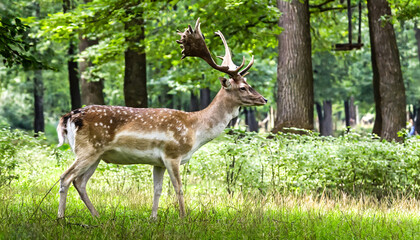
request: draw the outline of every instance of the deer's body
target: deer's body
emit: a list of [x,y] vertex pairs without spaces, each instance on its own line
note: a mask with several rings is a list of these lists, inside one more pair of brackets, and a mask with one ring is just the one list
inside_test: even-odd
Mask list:
[[[93,105],[73,111],[63,116],[57,129],[59,136],[60,145],[65,142],[69,143],[74,152],[78,154],[88,146],[97,152],[102,160],[108,163],[121,164],[147,164],[160,167],[166,167],[162,159],[169,158],[176,158],[181,160],[180,165],[185,164],[199,148],[219,135],[225,128],[231,119],[238,115],[239,107],[231,106],[222,106],[217,95],[212,104],[202,111],[194,112],[185,112],[173,109],[159,108],[134,108],[118,106],[111,106]],[[218,110],[216,114],[214,109]]]
[[60,198],[58,214],[59,219],[64,217],[67,193],[69,187],[72,182],[79,194],[93,216],[98,216],[98,212],[93,206],[86,192],[86,185],[101,160],[108,163],[123,164],[146,164],[153,165],[154,195],[152,211],[152,218],[156,218],[157,214],[159,198],[161,194],[164,173],[167,169],[178,198],[181,216],[185,215],[184,204],[179,167],[190,159],[193,153],[206,143],[218,136],[225,128],[231,119],[238,116],[240,106],[250,106],[263,105],[268,101],[249,86],[244,77],[247,70],[251,67],[253,60],[243,71],[239,72],[244,64],[237,68],[231,60],[230,53],[223,35],[219,32],[217,33],[222,39],[226,49],[226,54],[221,66],[215,64],[206,46],[197,22],[195,31],[190,27],[183,33],[179,33],[182,37],[179,42],[184,46],[183,56],[198,56],[207,61],[213,68],[230,75],[230,79],[220,78],[222,87],[213,101],[206,109],[196,112],[186,112],[164,108],[152,109],[133,108],[116,106],[90,106],[72,111],[61,118],[57,129],[60,145],[65,142],[69,143],[76,156],[74,163],[61,175]]

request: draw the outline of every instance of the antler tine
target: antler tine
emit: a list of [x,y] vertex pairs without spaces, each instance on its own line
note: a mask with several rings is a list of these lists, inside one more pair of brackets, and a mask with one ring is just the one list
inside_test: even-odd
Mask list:
[[233,70],[237,68],[237,66],[233,63],[230,50],[225,39],[224,35],[219,31],[215,32],[215,34],[219,36],[221,39],[224,45],[225,49],[225,56],[221,59],[223,59],[222,66],[228,66],[229,68],[229,70]]
[[[242,69],[245,63],[245,58],[243,55],[243,60],[240,66],[238,67],[235,65],[232,59],[231,53],[226,40],[224,36],[221,32],[222,31],[218,31],[214,33],[219,36],[222,40],[225,48],[225,56],[223,57],[219,57],[219,58],[223,59],[222,66],[227,66],[229,67],[229,71],[232,72],[231,76],[236,75],[237,75],[240,70],[241,69]],[[248,69],[251,67],[250,65]]]
[[244,76],[248,73],[247,72],[252,66],[254,62],[254,56],[252,56],[252,58],[250,62],[249,63],[246,68],[239,72],[239,75]]
[[243,60],[240,66],[237,66],[233,63],[231,53],[228,46],[225,38],[221,32],[217,31],[215,34],[219,36],[222,40],[225,48],[225,57],[220,57],[223,61],[221,65],[217,65],[212,57],[210,52],[205,42],[204,37],[202,33],[200,28],[201,24],[200,22],[200,18],[198,18],[195,25],[194,30],[189,24],[187,29],[183,32],[178,31],[178,33],[182,38],[176,42],[181,44],[182,52],[182,59],[188,56],[195,57],[199,57],[206,61],[210,66],[217,70],[230,75],[232,77],[238,76],[238,75],[242,76],[249,70],[252,65],[254,61],[253,55],[251,61],[246,68],[240,71],[244,66],[245,62],[245,57],[243,57]]
[[229,67],[221,65],[221,66],[217,65],[213,59],[209,50],[205,42],[204,37],[201,31],[200,27],[201,23],[198,21],[200,20],[198,17],[194,31],[189,24],[188,27],[184,32],[178,32],[179,35],[181,35],[181,39],[176,42],[180,44],[183,49],[181,53],[183,54],[182,59],[188,56],[195,57],[199,57],[206,61],[210,66],[219,71],[229,74],[231,74],[229,71]]

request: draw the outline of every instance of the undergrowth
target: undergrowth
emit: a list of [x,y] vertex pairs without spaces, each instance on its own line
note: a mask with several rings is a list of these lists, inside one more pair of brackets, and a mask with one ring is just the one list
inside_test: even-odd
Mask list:
[[194,155],[190,162],[183,167],[182,174],[187,211],[187,217],[180,220],[175,197],[167,175],[157,221],[150,220],[153,192],[151,167],[146,165],[123,166],[101,163],[87,186],[89,195],[102,217],[96,219],[92,218],[74,188],[70,188],[67,203],[66,220],[56,220],[58,205],[58,186],[53,187],[51,193],[45,195],[74,159],[72,152],[64,147],[60,149],[45,144],[44,139],[36,139],[23,133],[5,129],[0,131],[0,138],[7,147],[3,148],[1,164],[13,159],[14,167],[8,172],[14,179],[8,179],[0,189],[0,238],[15,239],[105,239],[225,239],[229,238],[270,239],[420,239],[420,205],[417,194],[419,189],[419,149],[417,140],[408,140],[403,144],[391,143],[351,134],[336,138],[325,138],[309,135],[301,136],[285,134],[271,136],[237,131],[225,135],[206,145]]

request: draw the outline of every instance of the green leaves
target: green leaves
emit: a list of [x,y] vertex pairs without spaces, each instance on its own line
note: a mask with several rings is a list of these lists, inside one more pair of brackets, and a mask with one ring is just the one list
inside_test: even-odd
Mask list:
[[240,130],[229,131],[222,140],[208,144],[196,154],[189,167],[193,175],[199,175],[211,182],[216,181],[224,186],[230,192],[264,192],[271,190],[278,192],[335,192],[339,191],[353,195],[364,194],[382,197],[391,194],[404,193],[408,194],[418,192],[420,188],[420,176],[418,175],[420,163],[419,152],[420,146],[417,140],[408,140],[405,145],[374,140],[370,136],[365,137],[352,133],[337,138],[327,137],[318,137],[312,134],[306,135],[283,134],[273,135],[265,135],[250,133]]
[[9,68],[15,65],[22,65],[25,69],[43,67],[42,63],[37,60],[29,51],[34,46],[27,38],[27,31],[29,30],[29,26],[22,23],[22,22],[19,18],[8,15],[3,15],[5,16],[0,17],[0,55],[2,56],[4,65]]

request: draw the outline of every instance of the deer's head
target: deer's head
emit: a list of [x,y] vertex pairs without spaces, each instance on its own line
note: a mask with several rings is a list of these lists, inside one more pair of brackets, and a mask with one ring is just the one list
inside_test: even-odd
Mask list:
[[182,55],[183,53],[182,59],[188,56],[195,57],[199,57],[206,61],[210,66],[219,71],[228,74],[230,78],[220,77],[219,80],[224,90],[228,95],[229,100],[234,102],[240,106],[258,106],[266,104],[267,100],[259,93],[252,88],[247,82],[245,77],[253,64],[254,60],[253,55],[249,64],[243,69],[245,63],[245,59],[243,56],[243,60],[240,66],[237,66],[233,63],[231,54],[225,38],[221,32],[217,31],[215,34],[219,36],[223,42],[225,49],[225,57],[220,57],[223,61],[221,65],[217,65],[212,56],[205,42],[204,37],[201,31],[199,19],[197,20],[194,31],[190,25],[184,32],[178,32],[182,39],[176,41],[183,47]]

